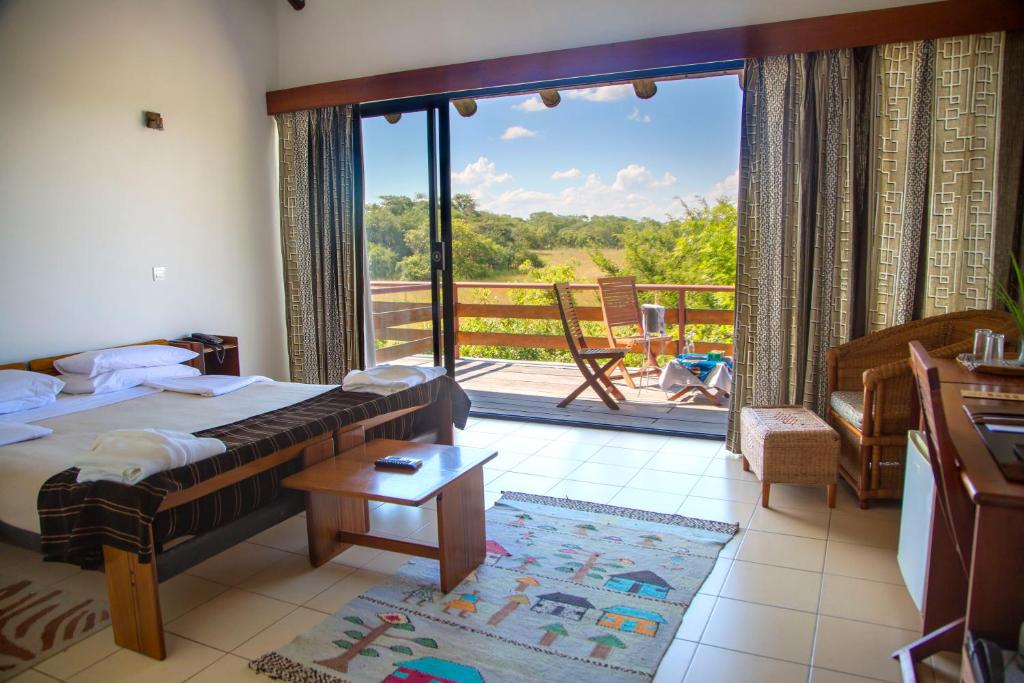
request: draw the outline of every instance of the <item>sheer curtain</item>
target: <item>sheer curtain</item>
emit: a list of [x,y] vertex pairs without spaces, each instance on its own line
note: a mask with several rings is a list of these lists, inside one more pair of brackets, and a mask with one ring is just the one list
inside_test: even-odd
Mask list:
[[[358,107],[350,105],[276,115],[279,136],[281,229],[288,344],[291,379],[297,382],[340,384],[347,371],[366,365],[368,302],[365,249],[362,225],[363,206],[361,137]],[[372,349],[372,328],[368,342]]]

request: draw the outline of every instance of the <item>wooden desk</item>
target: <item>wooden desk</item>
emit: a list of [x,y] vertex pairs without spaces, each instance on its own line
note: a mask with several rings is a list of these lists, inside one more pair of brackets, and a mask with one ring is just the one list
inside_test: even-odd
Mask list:
[[[351,545],[358,545],[434,559],[440,561],[440,585],[443,592],[448,593],[485,559],[485,521],[482,465],[497,456],[496,451],[432,444],[428,445],[385,439],[366,442],[307,468],[282,480],[283,487],[305,491],[307,496],[307,525],[311,563],[318,567]],[[418,506],[437,496],[438,546],[431,546],[371,535],[367,505],[370,500],[410,506]],[[375,469],[374,460],[391,455],[420,459],[424,464],[416,471]]]
[[[1024,484],[1008,482],[963,409],[962,389],[1024,392],[1024,379],[968,372],[953,359],[936,359],[942,391],[943,408],[961,468],[961,481],[976,506],[972,560],[969,579],[964,579],[950,534],[942,518],[933,510],[933,527],[923,606],[924,632],[928,633],[964,616],[966,629],[1008,645],[1016,643],[1019,629],[1024,618]],[[949,643],[949,649],[960,649],[959,644]]]

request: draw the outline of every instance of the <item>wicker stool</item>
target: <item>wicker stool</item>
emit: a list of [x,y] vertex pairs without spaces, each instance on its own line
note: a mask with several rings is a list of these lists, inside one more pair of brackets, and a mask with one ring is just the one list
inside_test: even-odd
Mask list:
[[770,486],[775,483],[819,484],[827,487],[828,507],[835,507],[838,465],[839,435],[823,420],[807,409],[797,406],[782,406],[762,408],[743,407],[740,418],[743,471],[753,471],[762,482],[762,507],[768,507]]

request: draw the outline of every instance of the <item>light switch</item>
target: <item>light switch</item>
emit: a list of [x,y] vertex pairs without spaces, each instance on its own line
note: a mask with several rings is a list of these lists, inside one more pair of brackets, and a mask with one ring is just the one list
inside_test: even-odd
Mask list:
[[163,266],[159,266],[157,267],[153,267],[152,272],[153,281],[162,281],[166,280],[167,276],[167,268]]

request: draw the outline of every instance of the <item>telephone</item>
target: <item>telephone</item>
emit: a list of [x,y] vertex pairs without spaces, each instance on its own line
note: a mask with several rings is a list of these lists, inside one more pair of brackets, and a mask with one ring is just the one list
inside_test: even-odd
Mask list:
[[214,354],[217,362],[222,364],[226,356],[225,351],[223,347],[224,339],[220,337],[198,332],[193,332],[183,340],[201,343],[206,347],[210,347],[214,350]]
[[223,345],[224,341],[222,338],[216,336],[198,332],[193,332],[183,340],[198,342],[208,346],[216,347],[217,346]]

